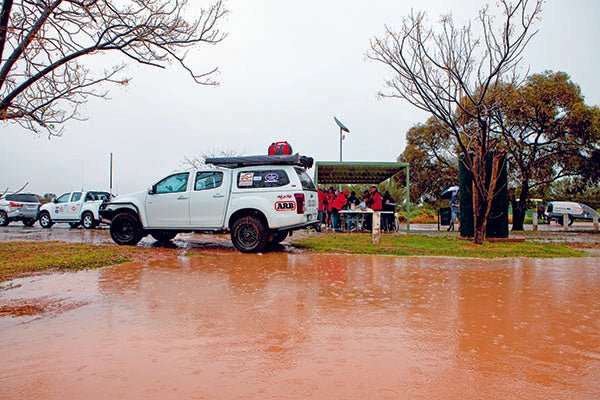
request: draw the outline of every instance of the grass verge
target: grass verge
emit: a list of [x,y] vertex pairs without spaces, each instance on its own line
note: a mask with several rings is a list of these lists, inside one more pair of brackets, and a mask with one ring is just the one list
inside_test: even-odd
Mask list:
[[587,253],[562,244],[537,243],[528,241],[514,242],[487,242],[482,245],[476,245],[469,241],[450,237],[433,237],[422,235],[382,235],[380,244],[372,244],[371,234],[321,234],[292,241],[298,247],[317,252],[331,252],[357,254],[377,254],[403,256],[432,256],[490,258],[522,257],[543,258],[576,257],[586,257]]
[[129,247],[103,246],[90,244],[55,242],[6,242],[0,244],[0,282],[28,274],[51,269],[64,270],[77,270],[109,266],[129,261],[132,251]]

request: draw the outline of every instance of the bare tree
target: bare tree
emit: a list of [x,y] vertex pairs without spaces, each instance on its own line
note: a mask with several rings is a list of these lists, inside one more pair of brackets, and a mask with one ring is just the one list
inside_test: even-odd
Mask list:
[[[525,48],[535,33],[531,27],[539,17],[543,0],[521,0],[517,1],[501,0],[497,6],[502,14],[501,25],[487,6],[480,10],[475,25],[479,31],[470,24],[460,27],[456,26],[451,16],[441,16],[438,31],[426,25],[425,13],[412,13],[405,19],[399,33],[386,26],[386,34],[381,38],[372,38],[367,57],[390,67],[395,75],[384,83],[389,91],[380,93],[381,97],[400,98],[419,108],[428,112],[453,136],[463,155],[465,167],[473,176],[474,243],[482,243],[485,238],[486,226],[494,194],[500,163],[506,151],[494,119],[494,108],[503,94],[502,85],[516,85],[519,78],[517,68]],[[485,167],[488,157],[493,158],[491,172],[487,172]]]
[[[17,190],[13,192],[10,193],[15,194],[22,192],[28,185],[30,183],[28,182],[23,185]],[[5,195],[10,192],[10,188],[6,188],[4,191],[0,192],[0,199]]]
[[241,155],[242,153],[236,149],[228,149],[226,150],[212,150],[204,152],[199,156],[185,156],[183,161],[181,164],[180,169],[187,170],[192,170],[206,168],[212,168],[213,166],[205,164],[205,160],[208,158],[221,157],[235,157]]
[[215,85],[214,75],[218,68],[201,73],[195,73],[186,61],[187,50],[200,44],[217,44],[226,36],[217,27],[227,12],[220,0],[200,12],[197,20],[187,21],[184,16],[187,0],[3,0],[0,18],[0,120],[15,122],[35,132],[46,130],[49,135],[60,135],[63,123],[71,119],[80,119],[78,108],[91,97],[106,97],[107,93],[100,83],[127,84],[129,79],[121,76],[125,64],[116,65],[109,69],[95,73],[83,62],[93,56],[104,54],[120,54],[135,62],[161,68],[173,62],[186,69],[198,84]]

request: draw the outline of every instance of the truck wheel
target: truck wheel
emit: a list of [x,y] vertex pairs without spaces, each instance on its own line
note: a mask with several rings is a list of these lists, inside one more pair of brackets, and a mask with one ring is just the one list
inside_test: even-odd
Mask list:
[[86,212],[82,214],[81,223],[85,229],[94,229],[96,226],[96,222],[94,219],[93,214],[89,212]]
[[240,252],[247,253],[259,252],[264,250],[269,244],[269,232],[261,220],[255,216],[246,216],[239,219],[233,224],[231,232],[232,241],[234,245]]
[[2,211],[0,211],[0,226],[6,226],[9,224],[9,220],[7,215],[6,212]]
[[282,231],[275,233],[273,236],[272,244],[275,245],[280,243],[288,237],[289,232],[285,231]]
[[47,229],[52,227],[54,223],[51,219],[50,214],[46,211],[45,211],[40,214],[39,222],[41,227]]
[[113,240],[120,245],[135,245],[143,238],[143,229],[137,217],[131,213],[127,212],[120,212],[112,220],[110,226],[110,233]]
[[26,219],[22,221],[24,225],[24,226],[28,227],[32,227],[34,224],[36,220],[34,219]]
[[177,234],[177,232],[162,231],[158,232],[154,232],[150,234],[152,237],[159,242],[168,242],[175,238]]

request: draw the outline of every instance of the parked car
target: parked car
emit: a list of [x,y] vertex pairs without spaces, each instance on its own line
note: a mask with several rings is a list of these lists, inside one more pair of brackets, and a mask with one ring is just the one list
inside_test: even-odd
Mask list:
[[101,191],[75,191],[62,194],[51,202],[41,206],[39,214],[39,219],[40,225],[44,228],[48,228],[52,227],[54,223],[61,222],[68,223],[74,228],[80,225],[87,229],[92,229],[102,222],[98,212],[100,205],[104,202],[110,200],[110,193]]
[[562,225],[563,223],[563,217],[566,213],[568,216],[568,226],[572,225],[575,220],[578,219],[592,221],[594,216],[598,217],[598,213],[591,207],[582,203],[559,201],[556,201],[547,203],[545,214],[549,222],[553,220]]
[[100,216],[111,221],[110,230],[111,236],[116,243],[123,245],[133,245],[149,234],[159,241],[170,241],[180,232],[230,232],[233,244],[240,252],[261,252],[271,245],[282,241],[294,230],[317,224],[317,189],[306,171],[312,164],[312,158],[302,157],[296,154],[289,156],[254,156],[206,159],[206,163],[217,167],[213,169],[188,171],[172,174],[156,182],[148,190],[118,197],[101,207]]
[[0,198],[0,226],[5,226],[14,221],[21,221],[26,226],[32,226],[38,218],[38,213],[40,205],[40,200],[35,194],[27,193],[17,193],[15,194],[6,194]]

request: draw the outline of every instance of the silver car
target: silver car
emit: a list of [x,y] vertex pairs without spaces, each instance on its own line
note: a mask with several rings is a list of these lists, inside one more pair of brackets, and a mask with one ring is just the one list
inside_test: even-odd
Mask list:
[[14,194],[5,194],[0,199],[0,226],[5,226],[14,221],[21,221],[26,226],[31,226],[37,221],[40,204],[39,198],[35,194],[27,193],[18,193]]

